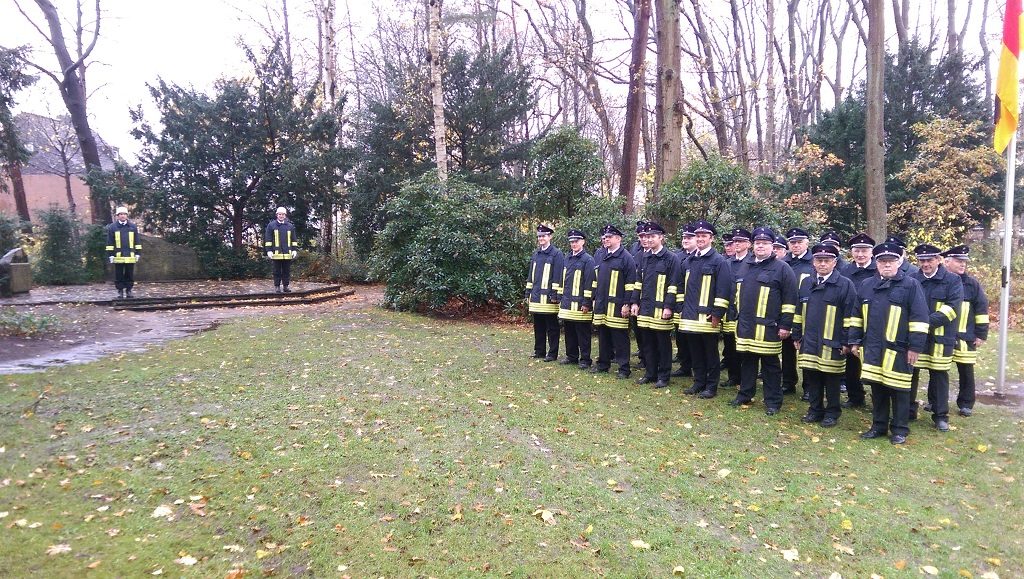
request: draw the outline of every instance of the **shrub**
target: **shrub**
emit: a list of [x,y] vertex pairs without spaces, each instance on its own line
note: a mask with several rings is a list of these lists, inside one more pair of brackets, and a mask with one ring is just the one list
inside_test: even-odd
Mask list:
[[80,241],[78,231],[78,223],[72,214],[62,209],[51,209],[39,212],[39,221],[42,226],[42,242],[33,269],[33,277],[36,282],[42,284],[65,285],[83,283],[86,278]]
[[102,281],[105,275],[106,253],[106,231],[104,227],[99,225],[88,225],[82,238],[84,249],[85,258],[84,265],[85,277],[87,281]]
[[619,202],[604,197],[592,196],[584,200],[580,206],[579,212],[572,218],[566,221],[564,227],[559,227],[555,235],[555,244],[564,251],[568,251],[568,242],[565,235],[569,229],[579,229],[587,235],[586,249],[592,255],[600,246],[600,240],[601,230],[605,224],[611,223],[620,229],[624,234],[623,245],[627,246],[636,240],[635,227],[637,216],[623,214]]
[[19,312],[12,307],[2,307],[0,311],[0,336],[27,337],[34,337],[57,330],[59,326],[59,321],[57,317],[46,314],[36,314],[32,312]]
[[365,283],[368,278],[369,272],[367,263],[359,258],[352,244],[347,244],[340,255],[325,255],[316,253],[300,252],[294,270],[296,276],[333,282]]
[[423,309],[438,310],[455,301],[476,307],[494,301],[508,308],[521,301],[531,244],[522,224],[520,204],[517,200],[465,182],[459,177],[453,177],[441,186],[435,173],[431,172],[417,179],[406,182],[397,196],[385,205],[389,223],[376,239],[370,259],[371,275],[386,282],[385,305],[397,309]]
[[19,220],[0,211],[0,256],[13,249],[20,246]]

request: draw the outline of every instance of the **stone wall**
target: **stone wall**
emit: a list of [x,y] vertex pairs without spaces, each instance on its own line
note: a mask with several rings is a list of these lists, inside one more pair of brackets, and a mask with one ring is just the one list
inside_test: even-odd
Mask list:
[[[197,254],[192,248],[171,243],[159,238],[141,234],[142,260],[135,266],[135,281],[158,281],[169,280],[202,279],[204,275]],[[107,264],[107,278],[113,280],[113,266]]]

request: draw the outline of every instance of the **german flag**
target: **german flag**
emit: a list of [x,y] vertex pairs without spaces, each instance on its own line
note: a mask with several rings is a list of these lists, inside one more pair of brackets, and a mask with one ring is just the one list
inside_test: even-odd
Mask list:
[[996,86],[994,146],[996,151],[1001,154],[1006,148],[1012,136],[1017,130],[1019,113],[1018,98],[1018,65],[1021,41],[1022,0],[1007,0],[1003,32],[1002,48]]

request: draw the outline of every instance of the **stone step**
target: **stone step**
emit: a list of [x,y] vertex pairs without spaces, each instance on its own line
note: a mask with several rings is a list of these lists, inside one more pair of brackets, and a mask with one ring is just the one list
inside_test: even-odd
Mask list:
[[354,290],[342,290],[339,285],[335,291],[326,291],[320,290],[301,293],[283,294],[272,293],[264,294],[234,295],[232,299],[219,299],[213,300],[198,298],[193,299],[173,298],[150,298],[144,303],[140,300],[116,300],[112,308],[119,311],[130,311],[139,312],[193,309],[226,308],[314,304],[342,298],[355,294]]

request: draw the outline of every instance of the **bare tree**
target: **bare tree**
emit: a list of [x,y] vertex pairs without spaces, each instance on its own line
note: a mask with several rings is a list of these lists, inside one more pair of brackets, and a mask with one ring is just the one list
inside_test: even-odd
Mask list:
[[629,85],[626,108],[626,122],[623,134],[622,168],[620,172],[620,182],[619,193],[623,200],[623,211],[629,213],[633,213],[640,135],[644,100],[643,95],[646,91],[645,72],[645,60],[647,48],[647,35],[650,23],[651,11],[650,0],[637,0],[634,35],[632,42]]
[[25,114],[20,118],[24,120],[20,124],[27,137],[37,148],[34,152],[33,165],[45,172],[59,177],[63,180],[69,209],[72,214],[76,213],[77,205],[73,195],[72,183],[75,176],[84,173],[85,169],[79,160],[81,151],[75,132],[67,115],[52,118],[46,116]]
[[[82,0],[76,0],[78,15],[76,22],[77,55],[73,58],[67,47],[61,20],[56,8],[49,0],[35,0],[47,23],[48,32],[44,31],[22,8],[19,1],[15,0],[18,10],[46,40],[54,50],[60,69],[55,72],[30,61],[26,62],[50,78],[58,85],[62,99],[68,111],[87,170],[101,169],[99,149],[89,121],[85,75],[88,59],[96,45],[100,34],[101,14],[99,0],[95,0],[95,18],[88,43],[82,42],[88,31],[82,17]],[[98,198],[90,193],[91,218],[93,223],[104,223],[109,217],[109,207],[103,207]]]
[[868,7],[868,41],[867,46],[866,117],[865,153],[867,221],[868,234],[876,239],[883,239],[886,234],[887,224],[885,190],[883,117],[884,97],[884,58],[885,54],[884,37],[885,0],[864,0]]
[[435,157],[439,180],[443,183],[447,180],[448,174],[446,139],[442,78],[442,66],[440,50],[441,34],[441,8],[442,0],[427,0],[429,13],[429,48],[428,57],[430,69],[430,85],[433,116],[433,128],[435,144]]
[[683,95],[680,75],[681,69],[680,6],[678,0],[656,0],[656,30],[658,54],[656,93],[656,164],[653,200],[660,194],[660,187],[672,180],[681,168],[681,136],[683,120]]

